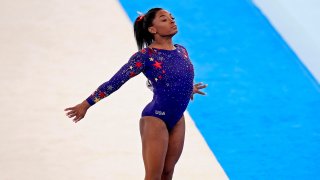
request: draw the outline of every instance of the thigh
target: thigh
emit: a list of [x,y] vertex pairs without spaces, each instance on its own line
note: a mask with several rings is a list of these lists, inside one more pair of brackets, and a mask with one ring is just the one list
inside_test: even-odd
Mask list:
[[142,143],[142,150],[144,163],[145,165],[146,173],[161,175],[164,165],[168,144],[169,136],[165,123],[160,119],[155,117],[149,116],[145,116],[140,119],[140,131]]
[[185,120],[183,115],[181,118],[173,128],[170,133],[169,136],[169,140],[167,152],[165,162],[165,169],[170,171],[171,170],[172,170],[179,159],[181,155],[183,149],[185,136]]

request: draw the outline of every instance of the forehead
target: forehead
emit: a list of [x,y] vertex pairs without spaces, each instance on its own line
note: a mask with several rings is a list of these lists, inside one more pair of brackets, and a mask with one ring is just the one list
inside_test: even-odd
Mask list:
[[163,16],[169,16],[172,14],[166,10],[159,10],[156,14],[156,18],[159,18]]

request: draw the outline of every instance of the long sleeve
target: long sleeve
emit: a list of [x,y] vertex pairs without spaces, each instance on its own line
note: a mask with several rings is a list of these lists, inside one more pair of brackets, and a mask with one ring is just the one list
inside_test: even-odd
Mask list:
[[121,67],[118,71],[110,80],[105,82],[98,87],[86,100],[91,106],[93,105],[102,99],[108,96],[117,90],[127,81],[131,78],[137,75],[143,71],[145,67],[145,63],[142,52],[138,52],[136,53],[130,57],[129,61]]

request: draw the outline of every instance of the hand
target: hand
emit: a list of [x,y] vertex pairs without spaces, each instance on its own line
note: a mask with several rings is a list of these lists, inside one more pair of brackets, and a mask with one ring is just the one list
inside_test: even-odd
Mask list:
[[64,111],[70,111],[65,114],[70,118],[74,117],[76,117],[72,120],[76,123],[82,119],[85,115],[90,106],[90,105],[86,100],[81,103],[73,107],[66,108]]
[[194,99],[193,95],[197,93],[198,94],[205,95],[207,94],[199,90],[205,88],[209,85],[208,84],[204,84],[201,82],[199,83],[198,83],[193,86],[193,92],[190,98],[191,98],[192,101]]

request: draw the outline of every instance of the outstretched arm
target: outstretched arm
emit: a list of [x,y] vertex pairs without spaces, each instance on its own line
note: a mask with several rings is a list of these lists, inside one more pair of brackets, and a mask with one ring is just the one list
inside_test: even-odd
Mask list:
[[102,99],[108,96],[120,88],[126,81],[142,72],[144,68],[144,62],[142,56],[142,55],[139,51],[132,56],[131,57],[127,63],[121,67],[118,71],[110,80],[105,82],[98,87],[89,97],[81,103],[73,107],[66,108],[65,111],[69,111],[66,115],[70,118],[75,117],[72,121],[76,122],[80,120],[85,116],[87,109],[88,109],[93,105]]
[[142,60],[141,53],[135,53],[129,60],[126,64],[122,66],[120,70],[108,81],[102,84],[86,99],[87,101],[90,105],[91,106],[99,101],[104,98],[108,96],[117,90],[127,81],[131,78],[137,75],[144,70],[144,63]]

